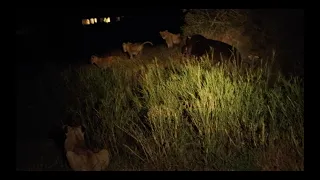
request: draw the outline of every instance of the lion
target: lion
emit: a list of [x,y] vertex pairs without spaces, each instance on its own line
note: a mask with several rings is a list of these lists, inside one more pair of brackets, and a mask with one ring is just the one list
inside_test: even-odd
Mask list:
[[167,30],[163,31],[161,31],[159,32],[161,36],[166,42],[168,48],[172,48],[175,44],[178,45],[181,43],[182,39],[181,35],[179,34],[181,33],[175,34],[171,33]]
[[133,43],[129,42],[125,43],[122,44],[123,50],[123,51],[128,53],[130,57],[131,60],[135,54],[135,56],[142,54],[141,53],[142,51],[144,47],[145,46],[143,45],[148,43],[152,45],[153,47],[153,43],[149,41],[147,41],[143,43]]
[[67,159],[70,166],[74,171],[101,171],[106,169],[110,162],[110,155],[108,150],[107,149],[103,149],[97,152],[94,152],[87,147],[85,142],[84,135],[83,126],[78,126],[74,127],[68,126],[64,126],[64,129],[66,129],[66,139],[64,145]]
[[114,57],[112,56],[104,57],[100,57],[96,55],[92,55],[90,59],[90,63],[95,65],[100,68],[102,68],[109,67],[112,63]]

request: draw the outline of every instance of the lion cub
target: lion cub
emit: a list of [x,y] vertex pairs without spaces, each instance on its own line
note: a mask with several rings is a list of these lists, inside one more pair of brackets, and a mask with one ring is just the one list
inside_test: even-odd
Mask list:
[[159,32],[161,36],[166,42],[168,48],[172,48],[174,44],[179,45],[181,43],[182,39],[181,35],[179,34],[181,33],[175,34],[171,33],[167,30],[163,31],[161,31]]
[[105,170],[108,165],[109,165],[110,159],[110,155],[108,150],[104,149],[101,150],[97,152],[93,152],[92,150],[88,149],[85,143],[84,136],[83,128],[84,127],[80,126],[75,127],[67,126],[62,127],[66,130],[66,139],[64,145],[66,153],[66,156],[70,166],[74,171],[100,171]]
[[123,50],[123,51],[128,53],[130,55],[130,59],[132,59],[134,55],[136,56],[141,54],[142,51],[144,47],[145,46],[143,45],[148,43],[152,45],[153,46],[152,42],[148,41],[147,41],[143,43],[130,43],[132,42],[124,43],[122,44]]

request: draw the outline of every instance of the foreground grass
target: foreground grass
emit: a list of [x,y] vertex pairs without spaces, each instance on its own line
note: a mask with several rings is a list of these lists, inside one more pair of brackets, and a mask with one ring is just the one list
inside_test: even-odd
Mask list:
[[188,60],[181,63],[163,57],[159,59],[150,57],[154,61],[135,61],[123,60],[107,70],[101,70],[97,68],[85,68],[65,71],[63,75],[68,91],[68,111],[78,123],[84,123],[87,127],[87,144],[93,148],[108,146],[112,154],[112,158],[109,170],[304,170],[304,93],[301,79],[293,77],[289,80],[284,79],[281,74],[277,74],[272,87],[268,86],[269,70],[268,65],[254,69],[239,70],[229,65],[220,65],[212,66],[206,58],[201,61]]

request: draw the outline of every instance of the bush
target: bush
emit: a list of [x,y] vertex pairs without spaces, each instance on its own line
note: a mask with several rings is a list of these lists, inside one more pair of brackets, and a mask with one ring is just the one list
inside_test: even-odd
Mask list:
[[244,57],[248,57],[250,55],[257,55],[260,57],[266,58],[268,55],[270,58],[272,49],[277,48],[272,44],[269,30],[263,29],[260,25],[255,22],[255,11],[247,9],[219,9],[215,10],[205,9],[192,9],[186,14],[185,19],[186,25],[182,26],[183,35],[188,36],[194,34],[200,34],[210,39],[220,40],[221,41],[233,45],[238,48]]

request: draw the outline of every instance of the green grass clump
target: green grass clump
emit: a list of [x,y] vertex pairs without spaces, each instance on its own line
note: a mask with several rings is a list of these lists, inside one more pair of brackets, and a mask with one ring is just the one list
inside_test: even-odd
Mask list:
[[96,68],[84,68],[77,70],[64,72],[65,81],[70,93],[69,102],[69,112],[88,127],[87,137],[90,147],[99,147],[108,146],[112,154],[110,170],[303,170],[304,148],[304,92],[299,78],[285,79],[278,73],[271,88],[268,84],[269,71],[268,65],[254,69],[240,70],[230,65],[223,64],[212,66],[208,58],[203,58],[201,62],[190,59],[181,64],[169,60],[164,63],[161,59],[154,58],[152,62],[144,63],[129,62],[121,67],[104,70]]

